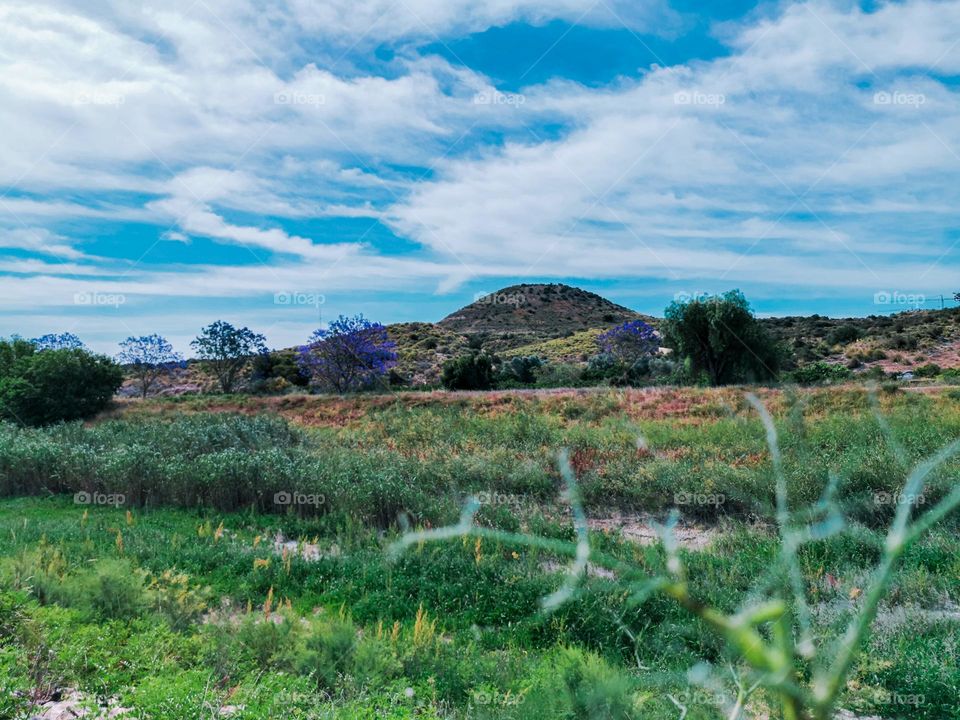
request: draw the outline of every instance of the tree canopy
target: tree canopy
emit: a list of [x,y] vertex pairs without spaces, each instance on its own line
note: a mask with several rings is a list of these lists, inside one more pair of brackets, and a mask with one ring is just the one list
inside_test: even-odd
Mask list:
[[702,297],[683,302],[677,301],[667,307],[662,332],[665,346],[672,348],[678,359],[685,363],[687,371],[695,378],[704,376],[712,386],[776,379],[781,363],[781,350],[754,316],[746,299],[738,289],[721,295]]
[[225,321],[217,321],[202,329],[200,335],[190,343],[200,359],[207,361],[207,365],[218,381],[224,393],[233,392],[244,368],[253,356],[267,352],[265,335],[255,333],[246,327],[237,328]]
[[301,366],[310,376],[316,384],[339,393],[359,390],[374,384],[393,368],[397,363],[396,344],[388,339],[386,328],[381,324],[368,321],[362,314],[352,317],[340,316],[325,329],[318,329],[311,336],[308,344],[300,348],[299,359]]

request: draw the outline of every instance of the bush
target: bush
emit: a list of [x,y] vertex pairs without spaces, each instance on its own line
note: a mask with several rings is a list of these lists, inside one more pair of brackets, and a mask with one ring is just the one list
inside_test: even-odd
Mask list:
[[15,340],[0,342],[0,416],[26,425],[46,425],[64,421],[89,418],[105,408],[124,380],[120,366],[107,357],[93,354],[83,349],[65,349],[37,351],[33,345]]
[[902,334],[896,334],[885,340],[885,345],[888,349],[899,350],[915,350],[918,345],[918,341],[915,336]]
[[661,358],[652,356],[642,357],[631,363],[627,363],[613,355],[608,353],[602,353],[591,357],[582,375],[584,381],[596,383],[608,383],[614,386],[637,386],[648,382],[653,375],[667,375],[673,372],[674,364]]
[[255,357],[252,367],[252,389],[259,391],[272,392],[279,388],[293,386],[303,388],[307,387],[309,383],[309,376],[303,372],[294,354],[287,352],[285,353],[265,353]]
[[914,376],[920,378],[929,378],[936,377],[941,374],[942,370],[939,365],[933,363],[929,363],[920,366],[914,369]]
[[493,382],[493,363],[489,355],[481,352],[464,355],[451,359],[444,363],[441,380],[444,386],[449,389],[464,390],[482,390],[491,389]]
[[820,361],[799,368],[792,373],[792,377],[795,382],[804,385],[823,384],[844,381],[852,375],[849,369],[841,365]]
[[960,384],[960,368],[950,368],[942,371],[943,380],[950,384]]
[[827,341],[830,345],[847,344],[856,341],[862,337],[862,333],[860,329],[855,326],[849,324],[845,324],[836,328],[827,335]]
[[545,364],[538,356],[519,356],[512,359],[502,365],[499,373],[498,382],[517,383],[524,385],[530,385],[537,381],[538,370]]

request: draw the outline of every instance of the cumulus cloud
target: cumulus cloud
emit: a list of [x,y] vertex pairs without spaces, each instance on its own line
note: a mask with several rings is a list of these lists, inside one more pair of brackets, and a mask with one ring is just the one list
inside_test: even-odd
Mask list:
[[[238,298],[318,286],[375,291],[433,288],[446,293],[476,279],[570,277],[748,284],[794,294],[806,287],[857,293],[914,277],[926,285],[949,285],[957,267],[949,228],[956,225],[960,155],[960,98],[949,78],[960,66],[960,4],[920,0],[882,5],[871,11],[825,0],[786,4],[715,29],[730,51],[711,60],[652,67],[595,88],[560,78],[507,93],[481,72],[421,51],[422,46],[513,22],[542,23],[557,20],[598,28],[675,32],[684,20],[664,3],[572,0],[335,0],[331,2],[175,0],[134,6],[117,0],[14,2],[0,6],[0,186],[0,271],[14,295],[0,300],[0,312],[21,313],[31,306],[71,305],[74,292],[112,291],[137,299],[181,297]],[[249,266],[218,266],[197,255],[186,265],[117,250],[113,259],[83,255],[83,239],[128,223],[155,228],[157,242],[189,254],[198,238],[251,249],[258,261]],[[337,234],[327,236],[323,221],[341,221]],[[392,51],[374,62],[372,49],[380,45]]]

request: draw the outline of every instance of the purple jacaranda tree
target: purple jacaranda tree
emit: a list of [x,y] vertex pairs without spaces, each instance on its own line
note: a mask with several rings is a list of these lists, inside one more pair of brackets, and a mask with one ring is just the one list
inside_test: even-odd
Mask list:
[[597,342],[602,352],[609,355],[626,364],[632,366],[645,357],[649,357],[657,353],[660,347],[659,340],[654,329],[646,323],[640,320],[635,320],[624,323],[598,336]]
[[317,385],[343,393],[368,387],[384,376],[397,363],[396,344],[389,340],[386,329],[382,324],[370,322],[361,315],[348,318],[341,315],[326,328],[317,330],[310,336],[310,342],[299,350],[299,364]]
[[117,359],[120,364],[125,366],[137,381],[142,398],[146,398],[149,392],[162,374],[169,372],[180,365],[182,358],[167,340],[161,336],[154,334],[149,336],[129,337],[120,344],[120,352]]

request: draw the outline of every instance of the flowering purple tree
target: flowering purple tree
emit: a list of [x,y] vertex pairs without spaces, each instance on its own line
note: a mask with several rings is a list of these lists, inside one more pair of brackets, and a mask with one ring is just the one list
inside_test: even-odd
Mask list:
[[361,315],[349,318],[341,316],[325,330],[316,330],[311,336],[309,343],[299,349],[299,363],[317,384],[340,393],[361,389],[374,383],[397,364],[396,344],[389,340],[385,326],[378,323],[372,323]]
[[645,357],[649,357],[657,353],[659,349],[659,340],[653,328],[642,320],[637,320],[624,323],[598,336],[597,341],[602,352],[608,354],[625,363],[632,366]]
[[135,337],[129,337],[120,344],[120,352],[117,359],[122,365],[126,365],[137,381],[142,397],[146,398],[149,391],[163,373],[168,372],[181,363],[182,357],[174,351],[171,344],[164,337],[154,334],[149,336]]

